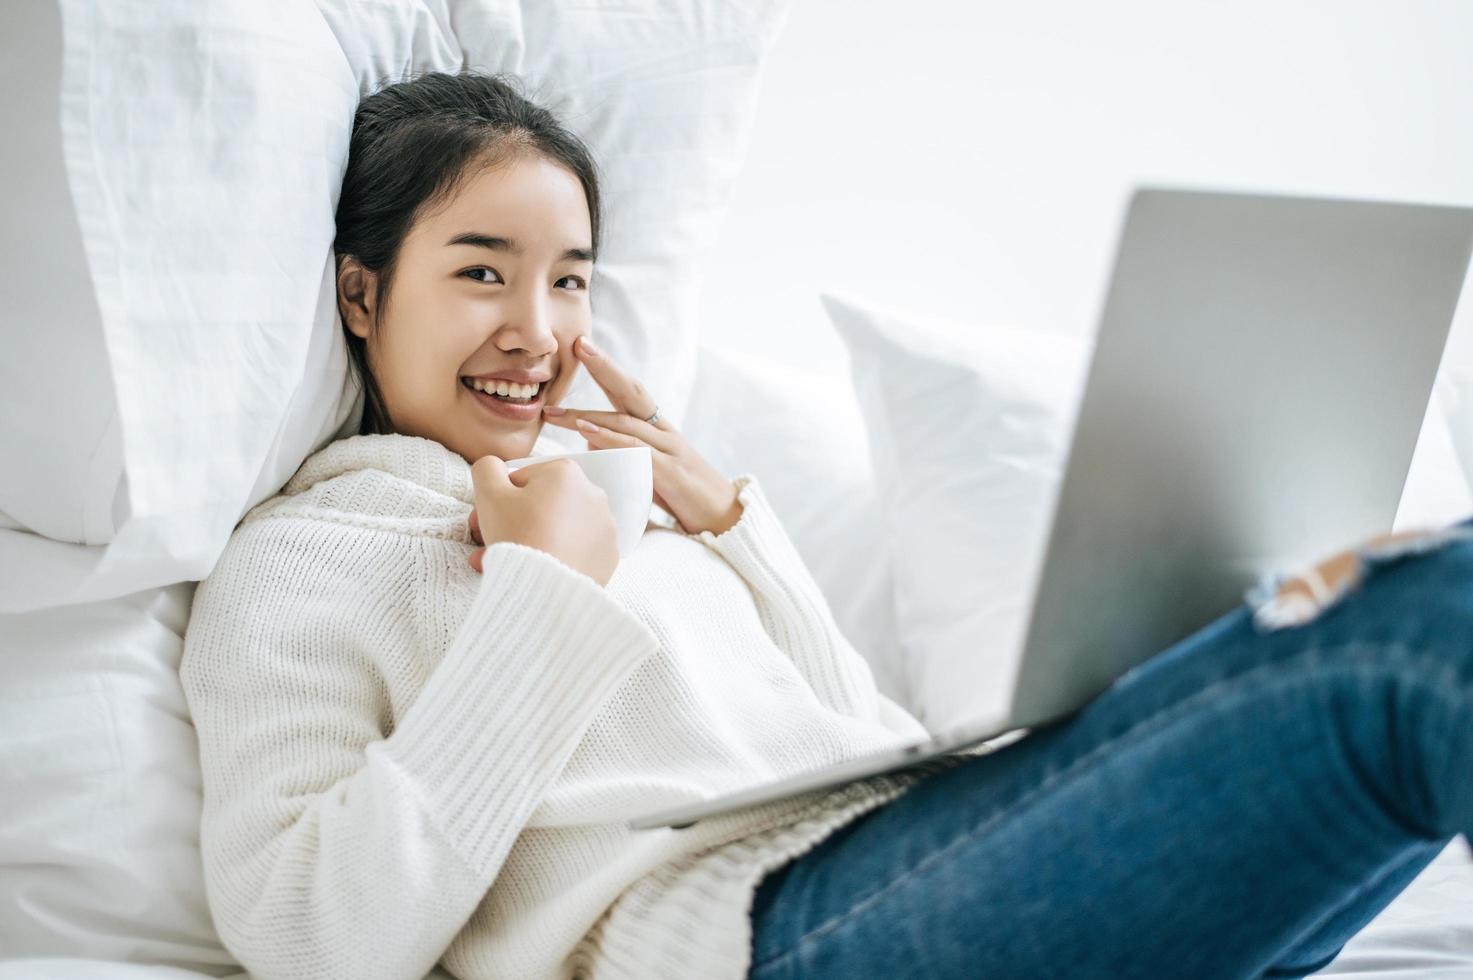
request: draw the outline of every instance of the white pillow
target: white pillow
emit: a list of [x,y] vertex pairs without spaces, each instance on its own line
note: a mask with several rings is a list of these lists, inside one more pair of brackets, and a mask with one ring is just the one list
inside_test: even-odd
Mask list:
[[895,561],[895,598],[903,661],[918,718],[934,733],[1005,707],[1016,635],[1023,629],[1030,570],[1040,555],[1087,366],[1088,345],[1072,337],[1015,328],[982,328],[881,308],[842,294],[822,293],[820,299],[848,350],[853,383],[864,417]]
[[715,468],[730,476],[749,471],[757,474],[763,489],[828,602],[842,633],[868,662],[880,692],[911,711],[911,698],[904,674],[894,608],[894,570],[864,429],[864,419],[847,378],[825,377],[775,358],[763,358],[703,345],[699,348],[699,369],[683,433]]
[[[6,43],[34,61],[62,48],[59,128],[42,117],[18,128],[39,144],[7,158],[5,192],[22,202],[63,200],[53,162],[64,157],[72,207],[37,217],[45,242],[23,246],[39,257],[0,281],[0,292],[21,297],[9,330],[26,356],[6,359],[0,384],[10,424],[0,431],[0,455],[37,461],[25,478],[0,481],[0,612],[101,599],[207,575],[240,515],[275,492],[309,453],[352,429],[358,419],[332,290],[333,216],[358,97],[410,71],[477,69],[514,72],[589,145],[602,173],[606,220],[602,254],[590,285],[596,336],[658,391],[665,414],[681,419],[696,366],[694,319],[699,278],[747,147],[764,57],[785,21],[789,0],[752,0],[744,4],[636,0],[613,7],[505,0],[286,3],[100,5],[64,0],[60,21],[30,9]],[[569,392],[570,403],[607,408],[603,392],[581,371]],[[46,538],[96,547],[55,547]]]
[[[206,575],[233,526],[252,502],[275,491],[315,446],[331,437],[351,406],[342,396],[346,349],[332,331],[330,250],[334,210],[357,92],[336,42],[313,7],[288,2],[198,4],[183,0],[129,6],[64,0],[59,7],[24,3],[14,32],[7,16],[5,51],[34,63],[45,105],[60,114],[39,113],[10,160],[65,161],[66,193],[40,193],[50,211],[36,214],[21,248],[37,250],[38,261],[0,267],[0,294],[23,298],[6,304],[6,336],[23,354],[0,359],[0,456],[18,462],[0,483],[0,509],[9,517],[0,533],[0,611],[17,611],[110,598]],[[0,184],[7,199],[27,203],[47,174],[22,166]]]
[[[1473,369],[1455,360],[1451,362],[1445,360],[1440,367],[1437,382],[1434,386],[1434,394],[1439,397],[1447,421],[1446,442],[1452,446],[1452,454],[1458,461],[1460,471],[1466,481],[1465,488],[1473,482]],[[1465,498],[1462,502],[1464,516],[1473,506]],[[1441,460],[1446,454],[1445,450],[1437,454]],[[1454,492],[1454,502],[1458,498]]]
[[1444,525],[1463,519],[1473,512],[1473,491],[1469,484],[1453,422],[1467,407],[1454,367],[1445,361],[1437,374],[1391,530]]
[[[598,5],[510,2],[329,4],[165,2],[122,6],[63,0],[59,19],[30,4],[0,34],[27,71],[49,51],[62,115],[49,160],[65,160],[68,188],[38,186],[47,166],[18,166],[0,193],[74,205],[74,212],[35,212],[38,233],[75,223],[87,253],[43,241],[28,272],[97,299],[93,322],[35,287],[0,314],[26,358],[3,360],[0,453],[26,465],[0,469],[0,828],[0,949],[6,957],[58,956],[166,964],[213,975],[238,973],[210,923],[198,863],[199,779],[196,742],[175,672],[191,584],[208,573],[240,515],[281,487],[308,454],[357,425],[357,407],[344,393],[347,364],[330,276],[333,218],[359,86],[377,63],[435,68],[450,50],[488,71],[528,69],[546,93],[572,93],[570,125],[588,141],[604,172],[609,232],[593,287],[596,335],[659,392],[663,411],[682,411],[681,364],[694,374],[693,283],[744,151],[763,58],[789,0]],[[0,160],[48,159],[45,125],[18,127],[39,144]],[[596,405],[602,391],[574,386],[573,404]],[[333,28],[353,43],[345,54]]]

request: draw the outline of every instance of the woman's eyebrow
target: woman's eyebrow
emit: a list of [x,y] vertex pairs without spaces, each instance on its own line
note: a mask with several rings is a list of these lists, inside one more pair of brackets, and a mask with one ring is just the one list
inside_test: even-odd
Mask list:
[[[523,250],[521,246],[510,239],[473,232],[457,234],[447,242],[446,246],[467,245],[501,251],[508,251],[519,256]],[[560,260],[594,261],[591,248],[583,247],[570,247],[563,252]]]

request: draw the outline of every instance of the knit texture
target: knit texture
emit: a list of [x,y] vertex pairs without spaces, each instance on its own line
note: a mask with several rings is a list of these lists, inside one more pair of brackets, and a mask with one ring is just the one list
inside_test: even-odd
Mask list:
[[730,530],[692,535],[653,522],[605,587],[546,552],[507,541],[491,544],[479,574],[468,563],[473,487],[468,462],[436,441],[395,434],[342,438],[310,456],[279,494],[248,512],[195,596],[179,673],[198,737],[203,777],[202,854],[208,901],[223,944],[255,978],[419,979],[438,965],[463,980],[559,978],[743,978],[751,960],[751,896],[763,874],[969,752],[673,829],[629,830],[624,822],[635,814],[713,796],[924,738],[924,726],[877,690],[867,664],[840,632],[819,589],[750,472],[735,478],[744,512]]

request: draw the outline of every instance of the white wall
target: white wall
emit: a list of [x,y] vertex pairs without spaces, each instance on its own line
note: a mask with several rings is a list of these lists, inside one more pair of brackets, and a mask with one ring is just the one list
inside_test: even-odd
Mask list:
[[[819,289],[838,288],[884,303],[983,324],[1001,322],[1090,334],[1108,274],[1119,213],[1128,189],[1137,180],[1298,193],[1473,204],[1473,4],[1462,0],[1298,0],[1211,2],[1136,0],[1006,3],[947,0],[798,0],[771,57],[750,154],[703,286],[703,340],[838,373],[847,369],[816,297]],[[1464,302],[1450,347],[1473,353],[1473,302]]]

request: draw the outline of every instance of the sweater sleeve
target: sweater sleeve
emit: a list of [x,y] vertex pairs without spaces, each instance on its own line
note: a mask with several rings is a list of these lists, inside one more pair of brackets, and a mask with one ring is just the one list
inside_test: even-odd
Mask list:
[[590,579],[543,551],[504,541],[488,547],[474,602],[439,663],[396,723],[381,665],[386,658],[412,658],[420,647],[421,628],[413,607],[422,540],[388,532],[324,532],[322,522],[283,519],[242,526],[244,535],[197,590],[179,672],[199,740],[204,796],[201,839],[207,899],[222,942],[256,978],[417,978],[429,973],[487,893],[521,829],[573,752],[599,707],[658,644],[652,634]]
[[718,535],[708,530],[692,535],[720,554],[751,588],[761,620],[774,643],[792,659],[824,705],[842,714],[892,726],[893,712],[882,711],[872,672],[866,662],[839,629],[827,601],[766,498],[754,473],[745,473],[733,478],[744,510],[735,524]]

